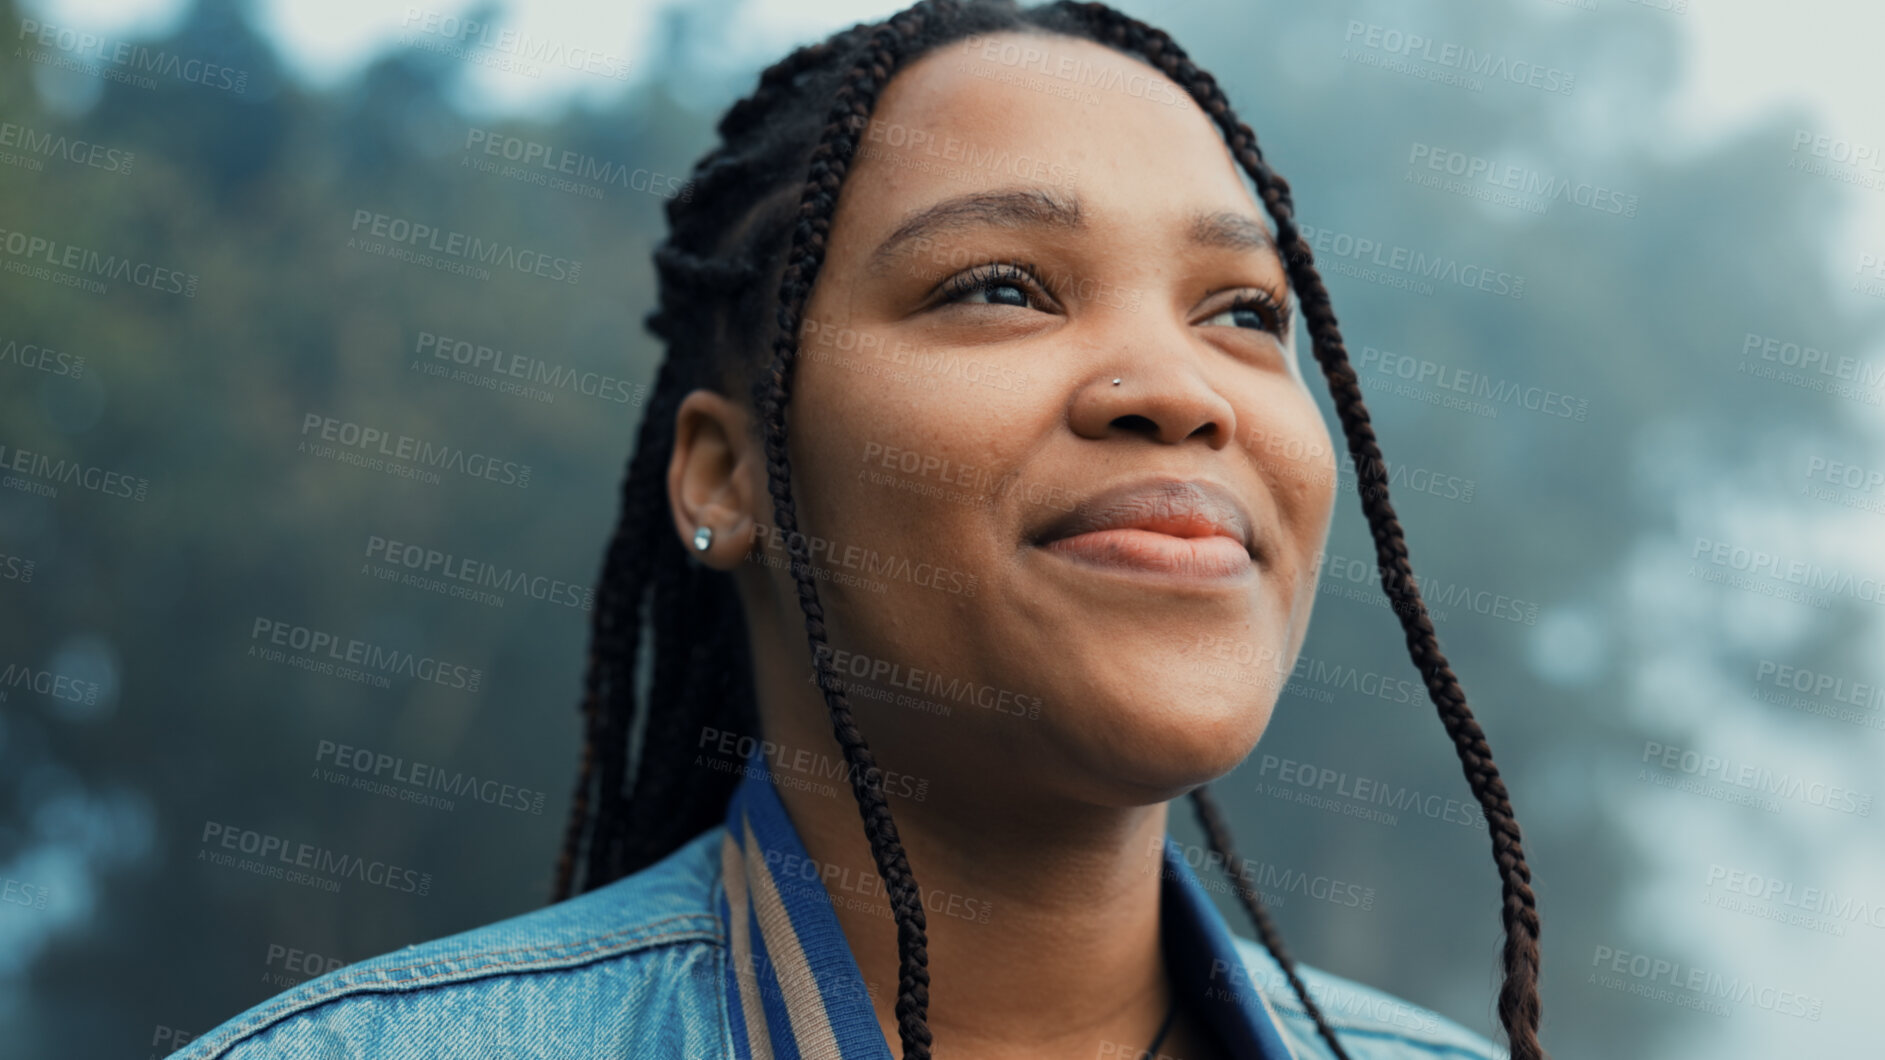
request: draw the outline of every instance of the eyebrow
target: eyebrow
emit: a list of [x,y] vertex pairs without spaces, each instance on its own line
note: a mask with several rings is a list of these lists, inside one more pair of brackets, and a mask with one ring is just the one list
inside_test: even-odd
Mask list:
[[1235,250],[1261,251],[1268,250],[1281,256],[1274,238],[1265,225],[1247,215],[1230,211],[1199,212],[1192,215],[1188,234],[1191,241],[1199,245]]
[[[1061,196],[1045,189],[1018,189],[1006,191],[967,194],[939,201],[910,215],[872,252],[870,271],[881,272],[893,257],[918,239],[977,227],[1085,229],[1081,201],[1077,195]],[[1188,217],[1187,238],[1195,245],[1241,251],[1269,251],[1281,256],[1273,237],[1262,221],[1234,211],[1198,211]]]
[[1078,196],[1061,197],[1043,188],[983,193],[974,193],[943,200],[919,211],[907,218],[878,246],[871,259],[871,271],[881,271],[891,258],[911,242],[936,234],[977,227],[1081,229],[1084,225]]

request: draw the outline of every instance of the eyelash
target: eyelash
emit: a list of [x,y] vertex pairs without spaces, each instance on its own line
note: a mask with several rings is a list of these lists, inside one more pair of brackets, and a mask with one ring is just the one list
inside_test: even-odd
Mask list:
[[953,304],[970,294],[988,291],[1001,286],[1013,286],[1021,289],[1030,302],[1029,308],[1035,308],[1035,291],[1045,290],[1046,285],[1031,266],[1021,262],[992,262],[973,267],[950,278],[943,286],[941,304]]
[[1262,330],[1280,339],[1284,337],[1284,332],[1290,315],[1286,306],[1280,305],[1271,294],[1260,292],[1239,295],[1227,306],[1215,313],[1213,317],[1243,309],[1256,309],[1265,321]]
[[[997,287],[1010,286],[1018,288],[1029,301],[1029,308],[1039,308],[1037,295],[1048,287],[1034,268],[1023,261],[985,263],[956,274],[943,284],[938,305],[959,304],[967,295],[987,292]],[[1259,289],[1239,295],[1230,303],[1214,313],[1213,317],[1244,309],[1256,309],[1264,319],[1263,331],[1281,339],[1290,314],[1287,302],[1281,304],[1269,293]]]

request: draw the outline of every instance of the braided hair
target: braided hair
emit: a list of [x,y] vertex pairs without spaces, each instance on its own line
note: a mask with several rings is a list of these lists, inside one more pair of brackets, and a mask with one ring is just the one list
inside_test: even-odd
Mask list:
[[[685,194],[667,203],[670,235],[657,251],[658,301],[645,323],[668,346],[621,487],[621,509],[597,592],[581,707],[584,737],[565,838],[555,869],[554,901],[579,890],[590,891],[652,864],[720,821],[738,776],[687,767],[689,741],[706,727],[750,733],[757,726],[753,672],[742,611],[730,577],[696,562],[682,549],[667,514],[665,484],[679,403],[693,388],[748,389],[759,414],[776,529],[786,542],[815,672],[899,931],[899,986],[895,1009],[904,1058],[930,1057],[925,913],[871,752],[832,664],[824,613],[793,499],[785,426],[804,311],[824,258],[838,196],[876,102],[898,69],[942,44],[1003,30],[1044,33],[1092,41],[1147,62],[1184,89],[1218,127],[1276,225],[1277,242],[1347,441],[1385,592],[1488,825],[1502,886],[1503,977],[1497,1006],[1513,1060],[1548,1060],[1539,1039],[1540,922],[1512,802],[1483,734],[1443,653],[1414,577],[1403,532],[1388,496],[1388,473],[1323,281],[1297,225],[1290,187],[1270,166],[1212,75],[1196,66],[1167,34],[1099,3],[1060,2],[1022,10],[1011,0],[924,0],[883,22],[859,24],[794,52],[762,73],[755,93],[733,105],[716,127],[722,143],[699,160]],[[1349,1057],[1307,990],[1232,845],[1230,830],[1205,786],[1190,794],[1211,848],[1238,880],[1235,888],[1260,937],[1336,1058]],[[644,624],[650,631],[652,663],[645,690],[637,687]],[[770,337],[770,357],[752,356]]]

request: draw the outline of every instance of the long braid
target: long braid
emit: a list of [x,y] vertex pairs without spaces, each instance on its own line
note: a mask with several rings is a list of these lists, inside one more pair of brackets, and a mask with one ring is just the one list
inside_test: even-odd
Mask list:
[[[624,538],[623,589],[610,609],[618,623],[627,627],[618,639],[604,731],[609,738],[603,783],[613,812],[598,818],[591,879],[606,878],[620,861],[625,840],[624,829],[634,805],[622,798],[628,775],[629,732],[635,716],[634,686],[639,664],[642,629],[641,610],[645,596],[652,596],[661,570],[655,563],[666,513],[664,484],[665,460],[657,459],[664,447],[650,445],[631,468],[632,489],[625,498],[623,520],[637,532],[632,539]],[[670,436],[678,394],[673,370],[658,379],[644,429]]]
[[[1010,0],[927,0],[881,24],[861,24],[794,52],[762,73],[755,93],[732,106],[717,127],[724,143],[699,160],[687,194],[668,203],[671,236],[656,253],[660,298],[647,326],[669,346],[622,489],[622,511],[598,591],[582,708],[585,738],[557,879],[557,897],[566,896],[585,831],[592,839],[585,890],[621,877],[681,845],[722,812],[733,783],[728,773],[684,769],[687,736],[696,724],[754,727],[749,648],[730,577],[691,565],[668,526],[661,473],[672,454],[675,409],[685,391],[751,373],[742,354],[772,335],[772,356],[749,381],[763,434],[777,531],[785,534],[816,677],[848,765],[862,821],[898,923],[900,970],[896,1010],[904,1057],[928,1058],[926,925],[923,906],[882,790],[882,777],[833,670],[823,609],[792,495],[785,419],[803,314],[822,262],[839,193],[874,104],[901,65],[950,39],[1013,28],[1085,37],[1148,61],[1184,88],[1217,123],[1277,225],[1281,250],[1356,462],[1385,587],[1489,823],[1505,887],[1505,977],[1499,1008],[1516,1060],[1545,1060],[1537,1041],[1538,918],[1510,802],[1479,728],[1439,648],[1412,576],[1402,531],[1387,500],[1385,468],[1323,284],[1297,228],[1288,185],[1265,164],[1252,132],[1235,117],[1214,81],[1163,33],[1096,3],[1062,3],[1019,12]],[[1261,937],[1337,1058],[1347,1057],[1310,997],[1258,897],[1239,870],[1239,893]],[[656,667],[647,710],[636,715],[634,684],[642,602],[651,595]],[[1238,869],[1228,828],[1203,788],[1192,795],[1213,850]],[[768,321],[754,293],[769,275],[778,275],[774,320]],[[791,172],[805,173],[793,213],[781,197]],[[631,731],[641,726],[631,792],[626,785]],[[600,771],[595,806],[590,805],[591,774]]]
[[876,99],[899,65],[906,46],[932,15],[953,12],[951,0],[924,0],[872,32],[865,53],[843,78],[805,180],[780,293],[777,327],[770,370],[755,383],[755,397],[762,413],[769,485],[777,531],[785,537],[818,683],[829,711],[832,729],[848,765],[864,828],[899,930],[899,986],[895,1009],[905,1060],[929,1060],[932,1038],[927,1024],[928,984],[925,910],[882,788],[882,777],[833,668],[825,621],[806,538],[799,532],[786,439],[785,411],[789,403],[802,314],[823,259],[839,192]]
[[1253,131],[1236,117],[1212,75],[1197,67],[1168,35],[1097,3],[1062,3],[1106,30],[1106,42],[1138,53],[1187,90],[1224,133],[1232,153],[1252,177],[1278,229],[1279,246],[1311,336],[1313,350],[1327,379],[1357,472],[1358,490],[1374,541],[1382,585],[1403,628],[1410,656],[1421,674],[1460,759],[1466,779],[1486,816],[1502,883],[1505,938],[1499,1014],[1511,1046],[1511,1060],[1548,1060],[1536,1033],[1541,1013],[1538,982],[1541,965],[1540,922],[1517,819],[1485,738],[1443,653],[1414,577],[1403,532],[1389,499],[1386,467],[1325,286],[1297,226],[1289,184],[1264,161]]
[[[646,585],[652,556],[646,545],[658,493],[652,488],[662,447],[658,442],[664,421],[671,430],[672,410],[663,407],[674,386],[672,365],[664,363],[639,434],[635,455],[625,472],[621,488],[621,516],[610,541],[593,605],[591,645],[586,667],[582,705],[585,734],[575,791],[556,870],[552,901],[569,897],[588,816],[590,787],[598,756],[601,760],[600,796],[596,806],[597,837],[608,835],[617,812],[627,747],[624,708],[632,714],[634,676],[640,640],[639,602]],[[588,878],[596,880],[607,857],[597,858],[605,844],[599,841],[594,844]]]
[[[567,898],[576,887],[575,874],[586,836],[591,843],[582,891],[601,886],[665,854],[694,819],[686,815],[654,817],[668,826],[649,828],[647,808],[664,806],[677,791],[703,804],[723,803],[732,784],[713,772],[675,784],[673,745],[642,727],[633,794],[625,789],[631,733],[637,719],[634,698],[644,600],[651,595],[657,572],[674,566],[674,554],[660,548],[666,533],[665,467],[671,455],[675,410],[683,393],[707,374],[670,353],[662,362],[621,489],[621,511],[597,590],[582,703],[584,730],[576,787],[555,874],[552,901]],[[759,269],[749,260],[713,258],[683,249],[677,235],[658,248],[659,307],[648,315],[647,328],[672,346],[716,337],[699,310],[758,278]],[[842,37],[799,49],[763,73],[757,91],[725,114],[718,129],[730,144],[747,136],[796,77],[828,61],[842,44]],[[755,164],[720,148],[700,160],[686,195],[669,201],[668,216],[677,233],[722,197],[736,197],[754,180]],[[726,669],[749,666],[745,650],[667,677],[660,689],[698,688],[716,676],[720,687],[739,684]],[[649,713],[667,721],[666,734],[686,734],[687,714],[672,703]],[[655,630],[654,640],[699,641],[684,629]],[[651,687],[650,702],[663,701]],[[737,610],[723,618],[737,622]]]
[[1262,903],[1254,881],[1249,880],[1244,862],[1235,852],[1231,832],[1206,784],[1201,785],[1191,793],[1194,810],[1211,848],[1222,860],[1239,885],[1235,889],[1255,927],[1261,942],[1280,966],[1297,997],[1338,1060],[1351,1060],[1302,981],[1277,929]]

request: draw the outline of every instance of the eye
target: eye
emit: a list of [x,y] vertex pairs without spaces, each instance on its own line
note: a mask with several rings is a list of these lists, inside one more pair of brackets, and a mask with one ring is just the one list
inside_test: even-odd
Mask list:
[[1030,304],[1026,292],[1017,284],[1003,281],[988,284],[963,296],[960,301],[975,303],[979,294],[989,304],[998,304],[1025,307]]
[[1281,338],[1288,315],[1287,309],[1268,293],[1259,291],[1242,293],[1226,307],[1199,323],[1206,325],[1228,326],[1267,331]]
[[944,284],[939,304],[994,305],[1024,308],[1044,308],[1045,299],[1034,297],[1042,286],[1026,266],[1016,263],[992,263],[972,268],[953,277]]

